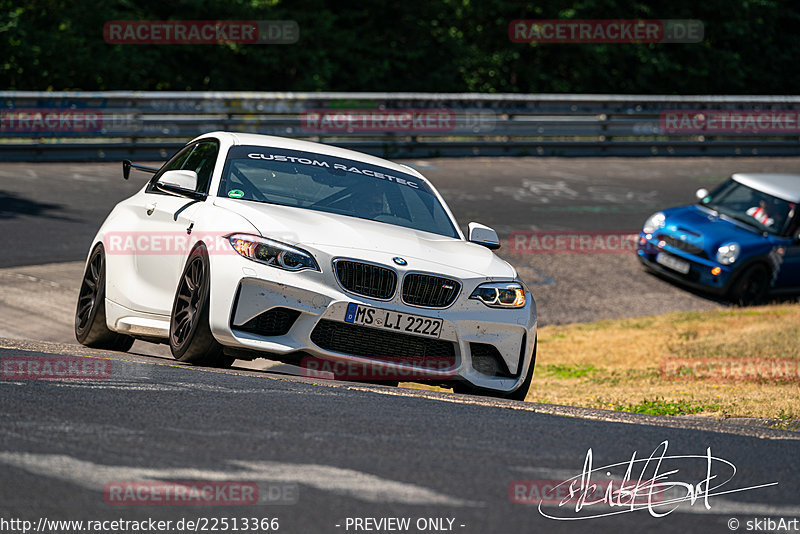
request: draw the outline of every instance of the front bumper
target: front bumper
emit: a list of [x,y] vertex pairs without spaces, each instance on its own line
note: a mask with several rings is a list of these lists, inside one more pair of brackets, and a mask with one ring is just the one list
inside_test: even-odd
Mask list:
[[[527,304],[521,309],[494,309],[468,297],[477,285],[491,280],[485,278],[459,279],[463,286],[457,300],[445,309],[433,309],[407,305],[400,298],[400,281],[394,298],[384,301],[359,296],[345,291],[339,284],[332,270],[330,259],[317,258],[323,271],[289,272],[257,263],[234,255],[221,255],[213,258],[211,268],[210,325],[214,337],[225,346],[265,353],[264,357],[294,362],[305,356],[357,366],[386,369],[386,377],[411,377],[407,380],[443,383],[466,381],[477,387],[510,393],[522,384],[530,366],[536,335],[537,319],[535,303],[531,294],[526,290]],[[367,326],[356,326],[345,322],[347,307],[351,302],[388,311],[443,320],[439,340],[397,332],[394,338],[384,336],[386,330]],[[277,309],[286,310],[291,322],[288,329],[278,328],[268,336],[244,327],[265,312]],[[424,377],[419,374],[418,357],[404,355],[404,351],[417,355],[428,350],[435,351],[448,344],[452,347],[452,365],[443,366],[441,357],[436,356],[435,365],[425,366]],[[490,373],[482,363],[487,349],[501,359],[502,373]],[[346,344],[330,343],[332,330],[336,336],[342,328],[344,337],[358,343],[358,348],[348,349]],[[372,342],[379,353],[378,358],[368,355],[362,348]],[[387,357],[385,353],[387,342],[398,349],[398,358]],[[403,267],[393,267],[401,281],[405,271]],[[387,257],[382,265],[391,267],[391,257]]]
[[[715,261],[685,251],[667,244],[654,235],[640,232],[638,243],[637,256],[641,263],[651,270],[685,286],[702,291],[721,296],[726,294],[734,278],[735,270],[728,266],[722,265]],[[658,263],[656,259],[659,253],[664,253],[689,263],[689,273],[683,273]],[[716,268],[720,270],[716,275],[711,272]]]

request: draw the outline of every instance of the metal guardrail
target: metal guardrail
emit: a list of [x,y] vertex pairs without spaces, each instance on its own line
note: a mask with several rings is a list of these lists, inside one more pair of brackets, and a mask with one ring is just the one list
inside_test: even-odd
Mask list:
[[0,161],[118,160],[122,159],[163,160],[192,137],[214,130],[249,132],[315,140],[386,157],[490,156],[800,156],[800,96],[519,95],[515,94],[176,92],[5,92],[0,92]]

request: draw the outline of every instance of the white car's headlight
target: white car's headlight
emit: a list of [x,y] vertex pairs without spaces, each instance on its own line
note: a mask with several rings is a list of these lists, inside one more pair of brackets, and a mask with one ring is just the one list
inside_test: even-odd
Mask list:
[[652,234],[658,229],[662,228],[665,223],[665,214],[662,212],[656,212],[647,219],[644,224],[642,231],[646,234]]
[[520,308],[525,306],[526,302],[526,298],[524,289],[521,284],[514,282],[504,282],[500,283],[495,282],[480,284],[471,294],[470,299],[475,299],[479,300],[489,307],[500,308]]
[[299,271],[307,269],[321,271],[315,259],[307,252],[283,243],[269,239],[247,234],[234,234],[227,237],[229,241],[235,251],[244,257],[257,262],[278,268],[291,271]]
[[727,265],[733,264],[738,258],[740,251],[740,245],[734,242],[730,242],[719,247],[717,251],[716,258],[720,264]]

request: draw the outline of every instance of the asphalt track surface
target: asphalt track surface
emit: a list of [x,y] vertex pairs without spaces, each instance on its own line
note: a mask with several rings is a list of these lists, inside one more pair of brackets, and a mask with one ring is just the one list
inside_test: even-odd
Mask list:
[[[393,517],[454,519],[454,532],[724,532],[732,516],[743,522],[755,517],[800,517],[797,434],[751,427],[638,416],[618,417],[593,410],[563,410],[532,403],[497,402],[447,394],[424,394],[385,387],[322,383],[268,373],[238,370],[222,372],[188,367],[163,359],[78,350],[73,346],[3,343],[0,356],[68,354],[110,359],[111,379],[91,381],[0,381],[3,408],[0,438],[0,512],[3,518],[81,520],[263,517],[280,519],[280,532],[356,532],[344,527],[349,519]],[[666,439],[669,455],[706,455],[706,448],[738,469],[731,482],[711,492],[706,509],[703,499],[678,504],[675,513],[656,519],[643,510],[577,522],[545,518],[535,504],[512,502],[508,489],[520,481],[538,481],[537,489],[580,475],[589,447],[596,467],[648,457]],[[295,485],[285,504],[212,505],[120,505],[106,502],[106,486],[136,481],[221,481],[258,483],[284,492],[286,483]],[[662,481],[698,484],[706,475],[705,461],[666,460],[659,474],[678,469]],[[546,506],[543,513],[564,518],[580,517],[573,507]],[[732,473],[719,461],[712,461],[712,488]],[[655,477],[655,468],[634,464],[633,479]],[[720,495],[714,493],[777,482],[774,486]],[[606,513],[620,510],[597,505],[587,511]],[[590,477],[592,481],[605,480],[604,469]],[[625,470],[617,467],[611,476],[621,479]],[[687,496],[686,491],[677,490],[673,497]],[[674,506],[654,509],[661,514]]]
[[[99,380],[0,381],[0,519],[53,520],[242,518],[279,518],[281,532],[388,532],[347,527],[348,518],[410,517],[410,532],[445,532],[450,518],[455,532],[728,532],[731,517],[746,531],[747,521],[800,517],[800,464],[797,433],[738,423],[641,416],[374,386],[309,380],[279,372],[238,368],[225,372],[182,365],[167,357],[162,347],[137,343],[129,355],[89,350],[72,344],[70,323],[81,262],[93,234],[112,205],[141,187],[146,174],[122,182],[117,164],[1,164],[0,173],[0,338],[0,358],[69,356],[109,364],[110,375]],[[733,171],[796,171],[798,159],[542,159],[412,160],[441,190],[463,227],[473,219],[495,227],[503,237],[517,230],[637,230],[646,216],[657,209],[692,201],[695,188],[713,186]],[[646,457],[667,440],[669,455],[705,455],[708,448],[738,469],[731,480],[705,500],[680,503],[672,514],[657,519],[644,510],[581,521],[559,521],[544,516],[579,517],[573,506],[543,506],[512,502],[516,481],[538,481],[538,489],[580,475],[589,448],[596,467]],[[516,265],[534,291],[543,324],[721,307],[722,303],[691,294],[642,272],[633,256],[622,254],[512,254],[506,245],[500,253]],[[280,505],[210,506],[118,505],[103,500],[106,484],[130,481],[188,481],[255,481],[261,489],[282,489],[295,497]],[[680,458],[666,461],[660,472],[677,469],[667,480],[695,485],[707,475],[705,461]],[[714,459],[712,487],[730,476],[729,465]],[[444,528],[418,530],[417,519],[444,518]],[[778,482],[770,486],[719,495],[715,493]],[[621,510],[596,505],[588,512],[606,513]],[[625,469],[613,468],[611,478],[621,478]],[[604,480],[602,470],[589,478]]]

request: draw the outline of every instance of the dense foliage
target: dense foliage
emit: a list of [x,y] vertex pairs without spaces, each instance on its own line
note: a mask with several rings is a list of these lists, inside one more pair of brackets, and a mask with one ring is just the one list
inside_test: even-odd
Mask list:
[[[288,91],[385,91],[674,94],[794,94],[800,82],[799,55],[800,4],[789,0],[676,0],[663,4],[624,0],[537,1],[493,0],[224,0],[101,0],[82,2],[71,0],[0,0],[0,88],[16,90],[239,90]],[[701,19],[705,25],[705,40],[696,44],[523,44],[510,42],[507,26],[512,19],[557,19]],[[296,20],[300,27],[300,40],[294,45],[136,45],[106,44],[102,33],[106,20]]]

